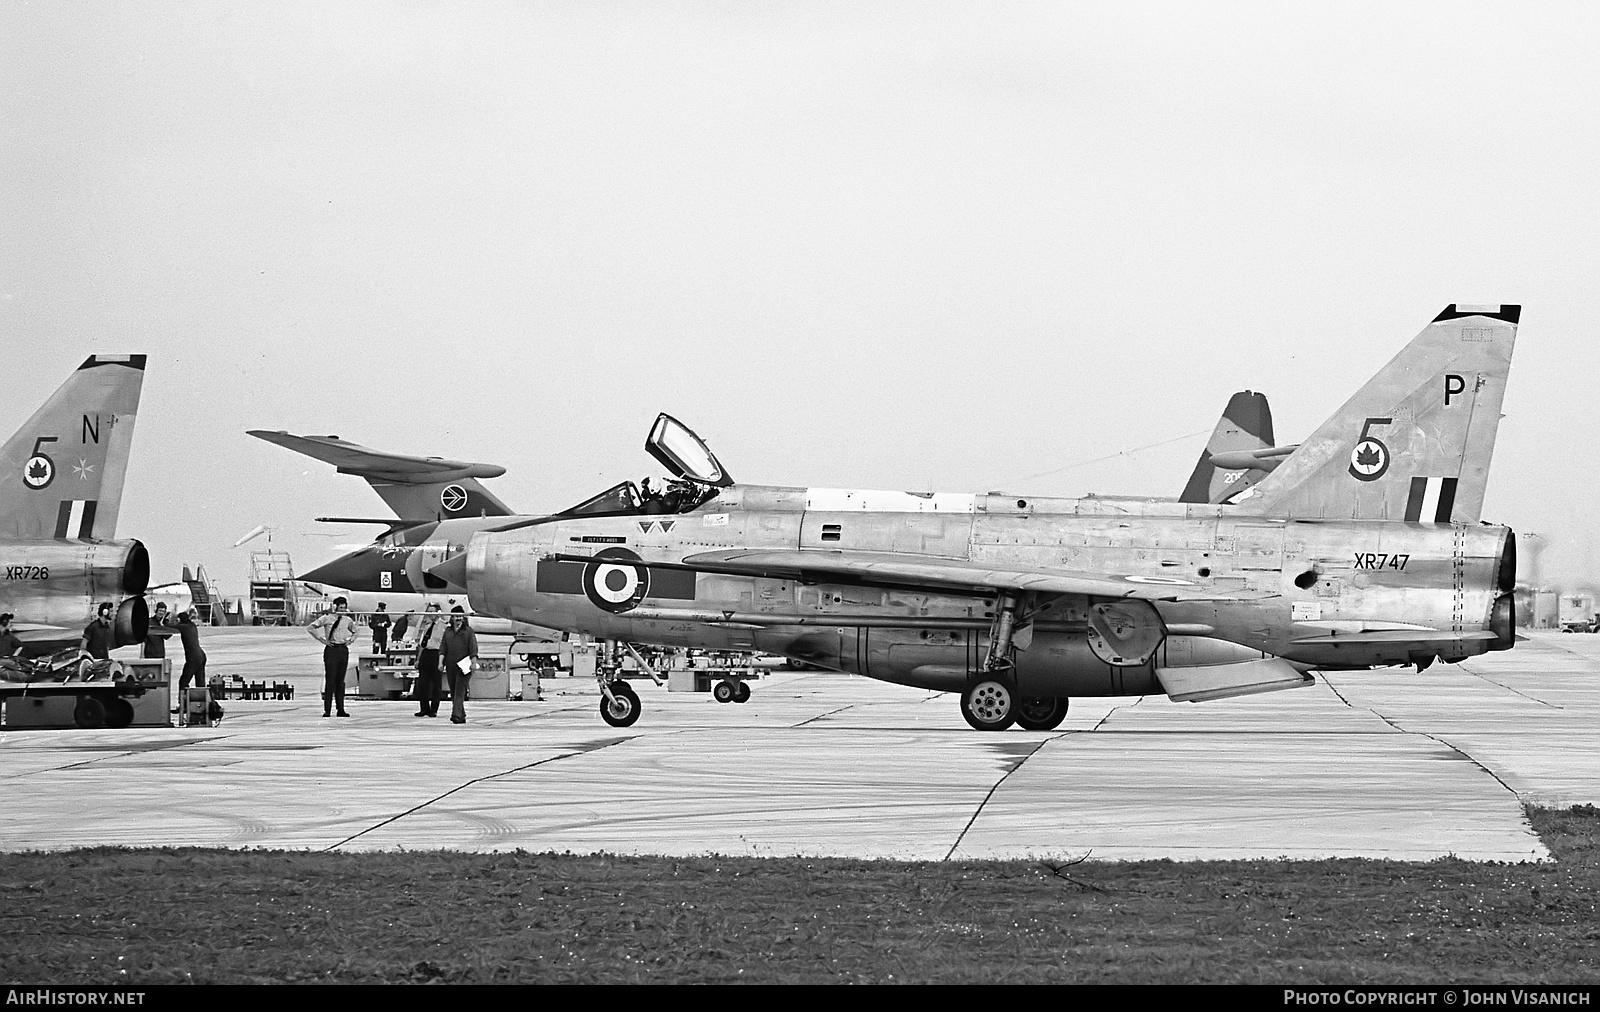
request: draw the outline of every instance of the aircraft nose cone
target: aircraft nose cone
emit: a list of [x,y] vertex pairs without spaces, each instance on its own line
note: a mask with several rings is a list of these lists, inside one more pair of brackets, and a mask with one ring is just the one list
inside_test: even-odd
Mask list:
[[442,563],[428,570],[429,575],[444,580],[453,587],[459,590],[465,591],[467,580],[467,554],[463,552],[448,559]]
[[367,552],[356,552],[338,558],[299,577],[301,581],[324,584],[347,590],[358,591],[392,589],[380,586],[380,566]]

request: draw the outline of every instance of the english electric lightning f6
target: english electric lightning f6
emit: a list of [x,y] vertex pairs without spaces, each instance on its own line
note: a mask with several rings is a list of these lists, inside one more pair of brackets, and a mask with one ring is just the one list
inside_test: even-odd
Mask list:
[[[1270,474],[1223,503],[849,490],[737,484],[700,438],[669,415],[658,417],[645,447],[679,479],[664,494],[645,499],[627,482],[557,516],[519,520],[472,534],[466,549],[430,572],[466,590],[477,611],[617,641],[764,651],[883,680],[959,693],[963,717],[977,729],[1052,728],[1063,719],[1069,697],[1165,693],[1175,700],[1198,701],[1307,685],[1314,670],[1451,662],[1513,645],[1514,538],[1508,528],[1480,523],[1480,514],[1521,307],[1451,305],[1303,443],[1274,453]],[[602,716],[620,726],[637,720],[640,700],[622,679],[602,674]]]

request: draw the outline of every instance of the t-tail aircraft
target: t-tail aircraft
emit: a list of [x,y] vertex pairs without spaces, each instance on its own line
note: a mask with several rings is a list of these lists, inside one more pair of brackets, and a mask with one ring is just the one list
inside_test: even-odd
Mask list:
[[140,643],[146,635],[148,616],[144,596],[151,570],[146,549],[138,540],[114,540],[146,360],[144,355],[90,356],[0,450],[0,611],[14,613],[13,630],[31,655],[79,643],[100,602],[117,603],[113,627],[115,646]]
[[[1452,662],[1513,646],[1514,539],[1511,530],[1479,521],[1521,307],[1452,305],[1444,310],[1329,419],[1258,482],[1225,503],[848,490],[736,484],[702,440],[671,416],[658,416],[645,448],[680,478],[673,495],[641,500],[611,489],[588,514],[539,518],[473,534],[466,549],[433,572],[466,590],[477,611],[616,641],[764,651],[892,682],[959,693],[963,718],[979,730],[1057,727],[1072,696],[1167,695],[1175,701],[1200,701],[1309,685],[1312,671]],[[614,670],[601,672],[602,718],[625,727],[640,715],[639,698]]]

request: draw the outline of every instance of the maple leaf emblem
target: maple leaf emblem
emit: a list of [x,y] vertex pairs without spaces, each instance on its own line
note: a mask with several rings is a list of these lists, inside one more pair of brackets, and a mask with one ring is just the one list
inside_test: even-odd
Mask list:
[[35,480],[43,480],[48,474],[48,468],[41,462],[35,461],[30,464],[28,472],[28,478]]
[[1382,459],[1376,448],[1370,444],[1365,444],[1358,451],[1356,457],[1356,465],[1364,467],[1376,467]]

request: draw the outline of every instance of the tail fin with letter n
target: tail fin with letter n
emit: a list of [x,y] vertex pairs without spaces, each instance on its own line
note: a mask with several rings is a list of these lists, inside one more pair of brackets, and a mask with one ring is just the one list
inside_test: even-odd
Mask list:
[[1521,309],[1518,305],[1479,306],[1450,305],[1269,476],[1235,501],[1239,512],[1267,516],[1475,523],[1480,516]]
[[110,539],[114,536],[146,361],[145,355],[90,356],[0,449],[0,536],[21,539],[82,538]]

